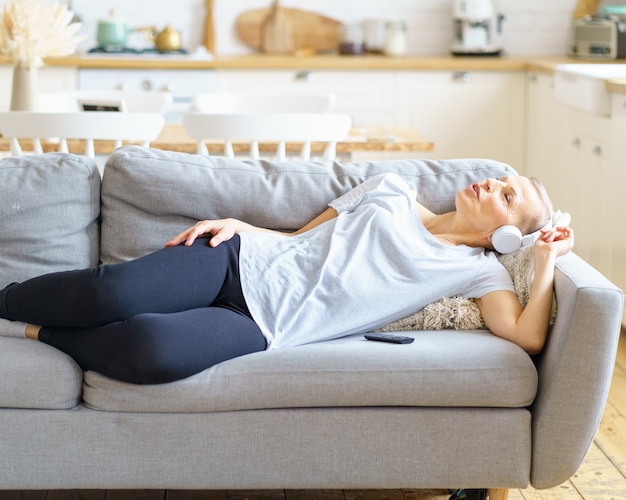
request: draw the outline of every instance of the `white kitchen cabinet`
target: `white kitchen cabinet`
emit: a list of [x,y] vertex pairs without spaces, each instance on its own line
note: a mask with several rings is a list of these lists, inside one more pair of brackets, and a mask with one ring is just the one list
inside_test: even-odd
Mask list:
[[624,211],[626,176],[626,95],[612,94],[612,109],[610,129],[610,138],[611,146],[609,162],[610,166],[610,177],[609,188],[606,194],[609,206],[610,218],[608,225],[608,234],[603,237],[609,238],[612,250],[611,259],[611,280],[618,286],[626,291],[626,226],[623,215]]
[[626,237],[621,206],[626,178],[626,171],[623,167],[626,157],[626,96],[613,96],[613,107],[611,116],[599,115],[575,109],[556,102],[551,87],[552,76],[541,74],[530,74],[527,86],[527,175],[534,175],[541,179],[547,187],[555,207],[571,213],[572,219],[571,224],[575,231],[575,252],[605,275],[619,287],[626,288]]
[[552,75],[530,73],[527,85],[527,161],[526,174],[536,176],[544,182],[556,208],[570,212],[575,233],[575,252],[599,270],[620,287],[626,288],[626,234],[620,206],[623,198],[623,188],[626,184],[626,171],[623,167],[626,157],[626,96],[614,97],[613,111],[611,117],[589,113],[565,106],[555,100],[552,89]]
[[219,90],[243,90],[332,92],[338,96],[336,111],[352,114],[355,124],[366,127],[411,127],[417,129],[425,139],[435,141],[434,153],[410,153],[410,156],[441,158],[476,157],[492,158],[509,163],[522,170],[524,154],[524,74],[520,72],[454,72],[446,71],[306,70],[299,71],[285,70],[217,70]]
[[[75,90],[77,85],[77,68],[68,66],[44,66],[39,69],[38,80],[40,92],[67,91]],[[10,107],[12,87],[13,67],[8,65],[4,65],[0,67],[0,96],[3,96],[0,100],[0,110],[7,111]]]
[[525,103],[524,72],[463,71],[398,71],[398,94],[399,126],[414,127],[435,144],[434,151],[424,156],[438,158],[481,157],[507,162],[520,171],[524,170],[524,147]]
[[594,266],[609,278],[613,280],[614,261],[613,257],[614,249],[610,228],[612,223],[614,202],[607,194],[612,187],[611,168],[612,142],[610,136],[610,119],[604,116],[589,113],[565,106],[555,100],[552,87],[553,76],[539,73],[530,73],[527,80],[526,165],[525,174],[538,177],[545,185],[556,209],[569,212],[572,218],[571,224],[575,231],[575,252]]
[[525,166],[521,173],[525,175],[537,177],[546,187],[556,208],[565,207],[569,200],[567,190],[564,189],[563,180],[568,174],[568,168],[564,160],[564,154],[565,134],[567,130],[567,107],[555,101],[553,94],[553,76],[534,72],[527,75],[526,86],[526,143]]
[[337,97],[337,103],[334,112],[351,114],[355,125],[367,127],[377,126],[382,127],[394,127],[398,120],[398,102],[396,98],[396,73],[391,71],[345,70],[226,70],[218,69],[217,74],[217,85],[220,91],[309,92],[323,92],[334,93]]
[[572,216],[572,226],[575,230],[575,252],[608,277],[613,280],[613,246],[611,228],[614,224],[620,224],[615,215],[615,199],[608,196],[613,184],[610,159],[611,155],[610,121],[608,117],[591,114],[571,108],[567,108],[567,128],[563,145],[564,156],[563,161],[564,171],[562,180],[564,196],[562,210],[570,212]]

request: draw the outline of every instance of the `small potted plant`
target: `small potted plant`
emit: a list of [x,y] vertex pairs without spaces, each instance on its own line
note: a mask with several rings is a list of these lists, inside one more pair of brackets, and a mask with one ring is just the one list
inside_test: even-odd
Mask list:
[[84,39],[85,35],[76,35],[82,23],[72,22],[73,15],[65,3],[56,2],[50,3],[44,0],[7,0],[0,21],[0,52],[9,58],[14,66],[11,110],[34,110],[37,106],[37,72],[45,57],[60,57],[70,55],[75,51],[76,45]]

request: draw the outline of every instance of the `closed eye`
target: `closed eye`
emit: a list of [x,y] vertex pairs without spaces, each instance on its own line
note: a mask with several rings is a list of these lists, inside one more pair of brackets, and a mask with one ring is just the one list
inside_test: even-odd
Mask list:
[[[505,192],[503,195],[505,201],[507,205],[511,203],[514,199],[514,197],[516,194],[514,187],[513,189],[509,184],[508,188],[509,188],[511,192]],[[503,176],[498,178],[499,181],[504,183],[508,183],[509,179],[509,177],[507,176]]]

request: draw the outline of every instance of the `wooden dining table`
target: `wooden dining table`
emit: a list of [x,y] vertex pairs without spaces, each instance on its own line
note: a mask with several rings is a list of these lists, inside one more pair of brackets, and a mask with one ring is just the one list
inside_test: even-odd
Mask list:
[[[352,153],[361,152],[431,152],[434,148],[434,143],[422,137],[417,130],[409,128],[363,127],[353,127],[345,140],[337,143],[336,148],[337,155],[341,157],[349,157]],[[151,142],[149,147],[179,152],[196,153],[197,149],[197,142],[188,136],[182,125],[174,123],[166,123],[158,138]],[[94,145],[96,155],[109,155],[116,146],[114,141],[95,140]],[[211,155],[220,155],[224,153],[224,140],[207,140],[205,143]],[[85,150],[85,140],[68,139],[68,150],[73,153],[82,154]],[[259,141],[259,151],[262,155],[275,153],[277,142]],[[43,152],[54,152],[59,150],[59,140],[41,140]],[[233,149],[236,154],[246,154],[249,149],[249,143],[233,142]],[[298,154],[300,150],[302,143],[286,143],[286,153]],[[311,155],[321,154],[327,144],[312,142],[311,147]],[[29,139],[18,139],[24,152],[33,151],[33,141]],[[7,153],[10,149],[10,143],[8,139],[0,137],[0,152]],[[123,144],[137,144],[129,142]]]

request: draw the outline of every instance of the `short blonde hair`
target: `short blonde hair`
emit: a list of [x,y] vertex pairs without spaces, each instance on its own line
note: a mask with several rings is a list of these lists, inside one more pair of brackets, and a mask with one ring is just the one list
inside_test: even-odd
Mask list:
[[523,234],[530,234],[542,228],[548,223],[552,221],[553,215],[553,205],[545,187],[536,177],[529,177],[531,184],[535,189],[540,201],[540,203],[535,206],[535,210],[525,213],[523,219],[518,222],[518,227]]

